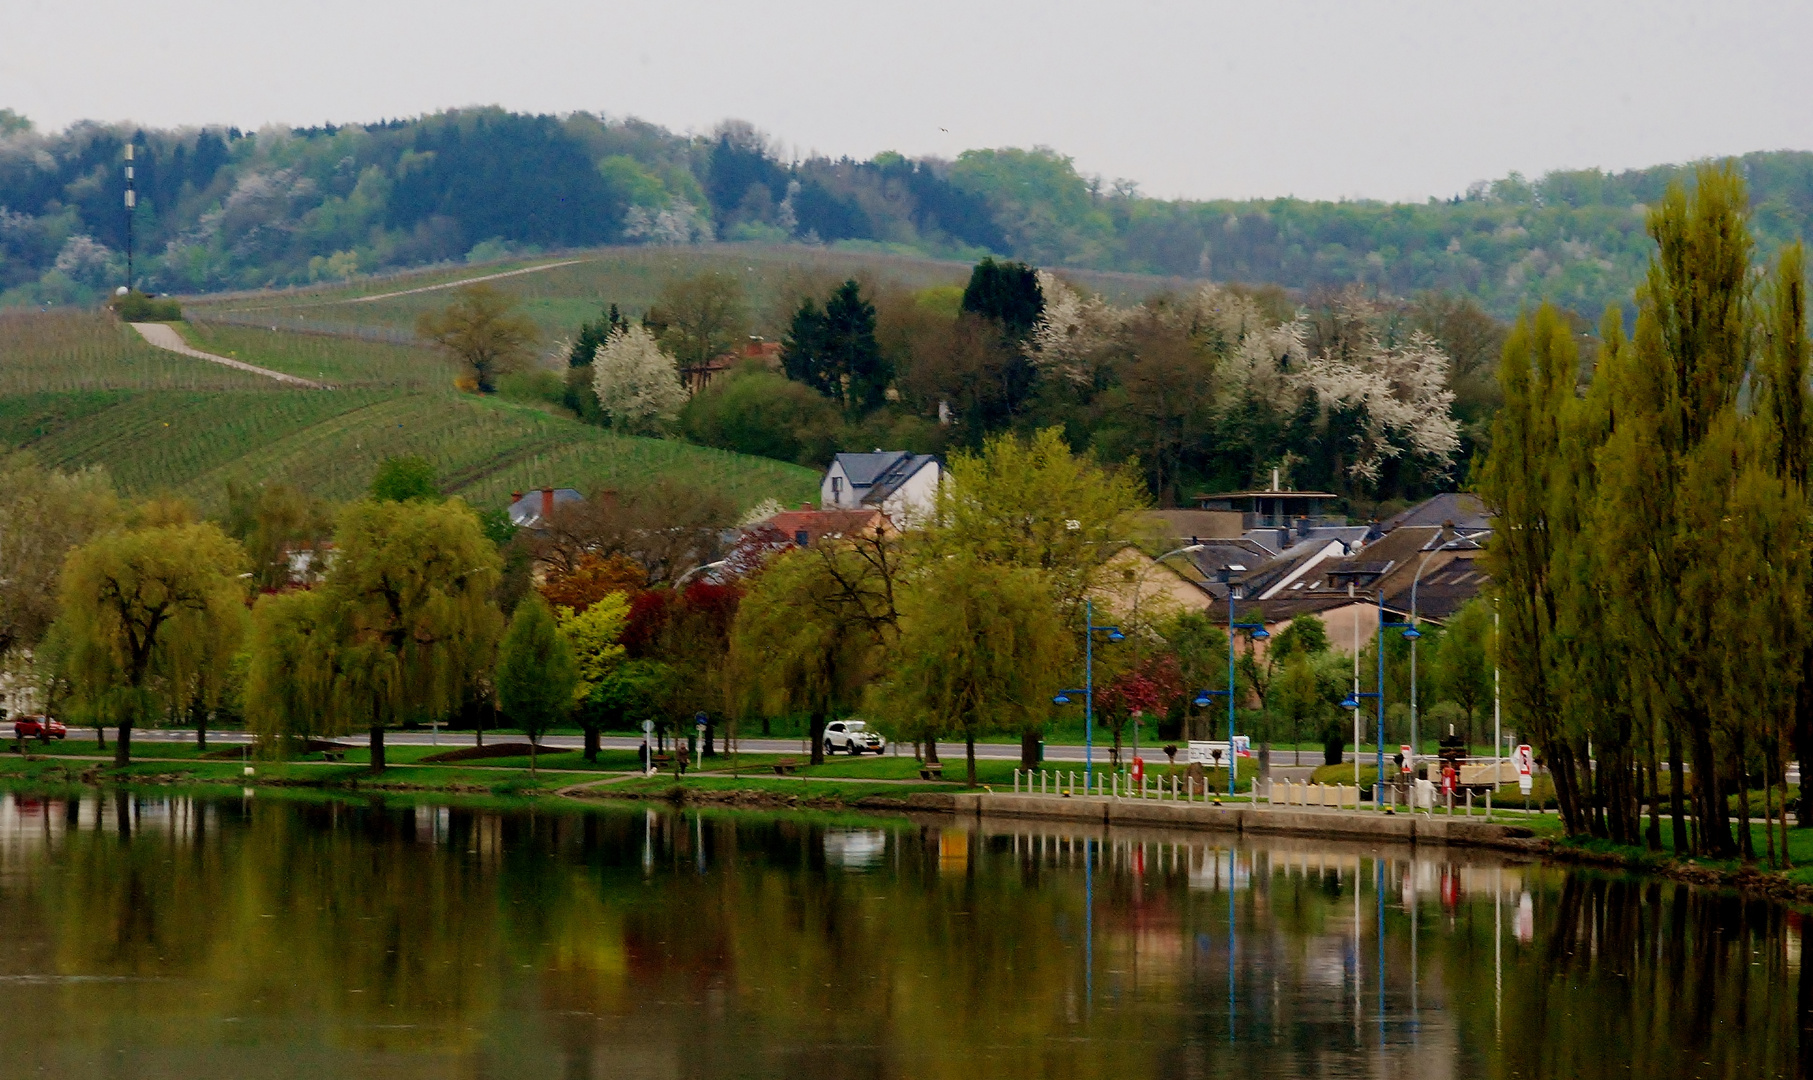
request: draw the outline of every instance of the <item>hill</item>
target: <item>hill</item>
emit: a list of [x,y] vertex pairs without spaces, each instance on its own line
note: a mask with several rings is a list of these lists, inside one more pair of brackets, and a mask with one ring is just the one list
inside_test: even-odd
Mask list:
[[229,480],[287,482],[329,499],[352,499],[365,488],[377,463],[391,456],[420,455],[435,464],[445,490],[480,506],[500,507],[511,491],[556,484],[592,490],[666,477],[717,490],[746,507],[769,497],[792,503],[816,496],[816,474],[797,466],[664,440],[621,436],[569,419],[532,400],[481,398],[454,391],[447,367],[421,347],[239,327],[184,327],[191,344],[273,369],[335,382],[333,391],[289,389],[215,364],[153,349],[104,313],[14,313],[0,315],[0,446],[21,447],[56,466],[104,465],[125,493],[175,492],[217,509]]
[[[825,251],[971,260],[989,252],[1056,268],[1210,278],[1311,290],[1357,284],[1404,296],[1427,289],[1466,293],[1501,317],[1544,298],[1591,316],[1630,297],[1649,252],[1644,209],[1690,168],[1671,164],[1619,173],[1562,170],[1529,180],[1515,173],[1427,203],[1152,199],[1130,184],[1081,175],[1067,156],[1047,148],[970,149],[951,162],[882,153],[870,160],[786,159],[767,137],[733,121],[708,136],[685,136],[647,123],[576,113],[554,118],[480,107],[380,123],[244,133],[234,129],[151,130],[86,122],[43,134],[12,118],[0,131],[0,303],[74,303],[92,299],[122,278],[125,224],[120,207],[124,147],[135,148],[140,284],[159,291],[191,293],[329,282],[406,267],[631,243],[680,259],[709,241],[797,246],[808,261]],[[1755,227],[1765,251],[1808,234],[1813,223],[1813,153],[1783,150],[1734,159],[1750,184]]]

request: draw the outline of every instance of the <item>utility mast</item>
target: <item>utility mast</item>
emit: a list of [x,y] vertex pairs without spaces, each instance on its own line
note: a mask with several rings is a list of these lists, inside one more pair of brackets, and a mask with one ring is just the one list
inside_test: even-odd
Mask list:
[[130,291],[133,286],[134,250],[134,212],[136,203],[134,181],[134,144],[128,140],[124,152],[125,157],[124,174],[125,183],[124,202],[126,221],[126,255],[127,261],[126,290]]

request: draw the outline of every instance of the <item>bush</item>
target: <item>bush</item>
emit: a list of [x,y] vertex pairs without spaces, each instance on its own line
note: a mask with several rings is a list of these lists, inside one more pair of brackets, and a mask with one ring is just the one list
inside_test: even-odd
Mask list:
[[169,322],[182,320],[183,316],[180,305],[176,300],[167,298],[156,299],[135,290],[113,300],[110,305],[124,322]]
[[841,413],[832,401],[811,388],[754,365],[746,365],[696,395],[684,406],[679,419],[686,437],[699,444],[816,467],[827,465],[844,432]]

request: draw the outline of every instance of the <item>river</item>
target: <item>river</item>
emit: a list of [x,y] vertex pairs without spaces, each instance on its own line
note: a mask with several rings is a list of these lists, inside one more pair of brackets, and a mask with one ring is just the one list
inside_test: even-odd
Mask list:
[[1417,1077],[1767,1077],[1801,1075],[1798,1047],[1813,988],[1801,965],[1805,924],[1779,906],[1647,879],[1515,862],[1490,853],[1202,834],[1082,830],[1039,823],[656,810],[632,806],[533,812],[271,796],[212,799],[107,792],[66,800],[0,793],[0,1075],[8,1077],[786,1077]]

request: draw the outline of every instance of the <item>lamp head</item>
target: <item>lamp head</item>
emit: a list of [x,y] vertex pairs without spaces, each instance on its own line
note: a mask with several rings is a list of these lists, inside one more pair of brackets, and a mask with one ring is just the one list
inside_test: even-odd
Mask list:
[[1402,633],[1403,638],[1413,641],[1419,639],[1423,635],[1413,626],[1405,629]]
[[1067,694],[1060,693],[1053,698],[1053,703],[1060,705],[1065,705],[1069,704],[1071,700]]
[[1360,703],[1352,697],[1344,698],[1340,703],[1338,707],[1342,709],[1357,709]]
[[1199,707],[1207,707],[1212,701],[1206,692],[1200,694],[1193,699],[1193,704]]
[[1271,636],[1267,630],[1261,627],[1251,632],[1251,636],[1253,640],[1266,640]]
[[1125,635],[1117,628],[1110,631],[1107,639],[1112,642],[1119,642],[1124,641]]

